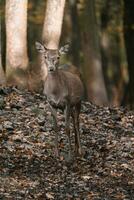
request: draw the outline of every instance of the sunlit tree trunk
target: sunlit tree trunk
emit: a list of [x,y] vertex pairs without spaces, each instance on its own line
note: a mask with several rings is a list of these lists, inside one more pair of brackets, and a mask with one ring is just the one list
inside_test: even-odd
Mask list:
[[134,1],[130,0],[124,0],[124,36],[126,48],[127,60],[128,64],[129,82],[128,87],[126,89],[129,91],[127,92],[126,90],[126,94],[128,94],[129,103],[132,109],[133,107],[134,109],[134,30],[133,25],[134,27]]
[[80,13],[81,32],[82,46],[84,64],[83,67],[83,72],[85,80],[87,92],[88,100],[89,100],[99,105],[107,105],[108,103],[107,95],[102,71],[101,58],[99,40],[98,31],[96,21],[94,0],[84,0],[81,9],[79,13]]
[[46,12],[45,17],[43,29],[43,33],[42,37],[45,44],[48,48],[50,48],[54,49],[58,47],[61,34],[63,18],[65,2],[65,0],[47,0]]
[[15,73],[16,69],[26,69],[28,65],[27,46],[27,6],[28,0],[6,0],[6,73],[7,79],[14,76],[14,71]]
[[[65,4],[65,0],[47,0],[46,11],[43,28],[43,32],[42,37],[43,41],[47,48],[56,49],[58,48],[61,34],[62,29],[63,17]],[[47,74],[45,65],[42,66],[42,72],[43,78],[44,80]]]
[[3,68],[2,63],[2,58],[1,45],[1,15],[0,17],[0,84],[4,84],[5,82],[5,77]]

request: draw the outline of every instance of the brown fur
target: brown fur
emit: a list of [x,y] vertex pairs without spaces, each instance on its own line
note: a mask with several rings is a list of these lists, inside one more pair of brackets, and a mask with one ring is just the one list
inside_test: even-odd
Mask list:
[[63,109],[65,113],[65,131],[68,137],[69,147],[69,159],[71,156],[71,149],[70,130],[70,117],[72,116],[73,120],[75,135],[75,149],[77,154],[81,155],[80,135],[79,128],[79,117],[81,105],[81,99],[83,95],[83,86],[82,82],[78,73],[74,73],[74,69],[73,67],[73,72],[61,69],[57,69],[59,68],[59,59],[61,54],[65,53],[68,49],[68,45],[66,45],[58,50],[59,49],[55,50],[48,49],[43,45],[37,42],[35,47],[39,50],[38,51],[42,53],[42,63],[45,63],[47,68],[47,76],[45,80],[44,81],[44,94],[46,95],[48,102],[50,106],[51,112],[53,116],[54,122],[54,127],[56,135],[55,138],[55,152],[57,156],[59,155],[58,146],[58,129],[57,120],[56,109],[59,108]]

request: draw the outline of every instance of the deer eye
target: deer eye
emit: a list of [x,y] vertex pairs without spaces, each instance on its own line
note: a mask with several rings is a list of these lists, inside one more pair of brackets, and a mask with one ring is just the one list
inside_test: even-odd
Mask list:
[[47,59],[47,56],[45,54],[45,59]]
[[60,58],[60,56],[57,56],[58,61]]

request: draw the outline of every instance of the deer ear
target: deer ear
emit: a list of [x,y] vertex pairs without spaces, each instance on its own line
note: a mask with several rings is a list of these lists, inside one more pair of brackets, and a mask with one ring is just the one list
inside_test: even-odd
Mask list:
[[35,46],[38,51],[38,52],[43,53],[47,50],[46,49],[41,43],[37,42],[35,42]]
[[66,54],[69,50],[70,45],[68,44],[67,44],[63,46],[59,49],[59,53],[62,54]]

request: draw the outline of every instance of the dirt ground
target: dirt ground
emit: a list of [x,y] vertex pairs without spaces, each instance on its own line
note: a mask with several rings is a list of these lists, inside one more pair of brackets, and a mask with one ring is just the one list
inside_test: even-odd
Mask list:
[[[134,200],[134,112],[128,110],[124,108],[116,108],[100,107],[87,102],[83,102],[80,118],[80,123],[81,141],[83,152],[83,158],[76,157],[73,152],[72,161],[68,161],[68,144],[66,135],[64,133],[64,117],[62,112],[58,109],[58,121],[60,129],[59,134],[59,141],[60,155],[59,159],[55,158],[54,153],[54,132],[52,124],[53,121],[44,96],[40,94],[20,90],[15,87],[1,87],[0,90],[0,200],[28,200],[32,199],[41,200],[51,199],[58,200]],[[74,147],[74,140],[73,127],[71,123],[72,141],[72,150]]]

